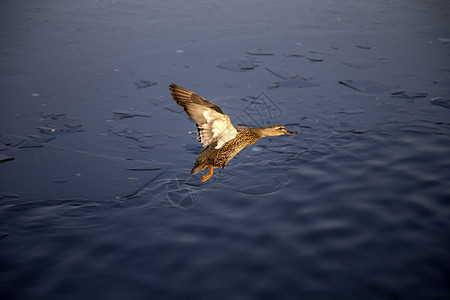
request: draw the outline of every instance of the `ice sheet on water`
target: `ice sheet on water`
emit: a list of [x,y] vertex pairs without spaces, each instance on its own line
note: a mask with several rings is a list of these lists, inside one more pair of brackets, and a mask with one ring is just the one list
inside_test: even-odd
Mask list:
[[217,65],[217,67],[224,69],[229,71],[242,72],[249,70],[253,70],[255,68],[259,66],[257,61],[250,57],[244,57],[246,58],[241,58],[233,59],[223,62]]
[[[170,164],[166,164],[153,161],[149,161],[149,164],[143,167],[148,168],[149,173],[145,172],[146,181],[140,184],[137,189],[132,190],[129,194],[118,198],[122,200],[129,200],[137,198],[142,196],[151,195],[159,204],[163,197],[156,197],[155,194],[162,193],[166,194],[166,185],[165,180],[162,179],[163,182],[156,183],[156,180],[163,176],[171,166]],[[133,177],[128,179],[134,179]],[[128,170],[131,171],[136,171],[134,170]]]
[[[283,170],[279,170],[271,166],[249,163],[244,163],[234,164],[232,168],[227,169],[225,176],[220,178],[221,182],[225,182],[230,186],[232,186],[231,190],[240,193],[244,196],[252,195],[253,196],[260,196],[270,194],[276,192],[286,184],[288,184],[291,180],[288,174],[286,174]],[[263,176],[252,176],[249,174],[268,174]],[[252,158],[257,157],[253,153]],[[262,160],[258,157],[258,161]],[[250,169],[252,173],[248,173]],[[266,151],[263,152],[267,155]]]
[[37,127],[41,133],[49,134],[60,133],[68,133],[79,132],[84,131],[82,120],[68,116],[64,113],[43,113],[40,126]]
[[167,183],[167,198],[165,206],[182,208],[187,209],[193,206],[198,203],[202,189],[200,182],[192,179],[192,177],[188,174],[175,174]]
[[276,103],[268,94],[263,91],[254,96],[248,97],[242,100],[248,101],[248,105],[244,108],[243,113],[237,116],[233,121],[234,124],[248,124],[242,126],[247,126],[250,124],[260,126],[264,126],[270,123],[270,120],[281,115],[283,110],[279,107]]

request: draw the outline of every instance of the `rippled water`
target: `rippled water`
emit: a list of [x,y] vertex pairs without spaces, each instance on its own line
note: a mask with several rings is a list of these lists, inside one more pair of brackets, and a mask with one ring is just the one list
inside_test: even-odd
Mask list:
[[[394,10],[393,4],[377,3],[353,7],[350,0],[334,13],[304,2],[306,29],[303,35],[293,30],[280,35],[280,31],[299,27],[290,11],[300,6],[288,1],[274,17],[284,22],[259,21],[264,13],[271,14],[270,4],[254,12],[248,4],[228,7],[214,2],[197,7],[201,14],[220,8],[231,18],[233,11],[255,13],[244,21],[246,37],[239,36],[237,28],[227,28],[227,20],[219,18],[214,26],[205,28],[181,14],[174,20],[165,4],[98,2],[65,5],[8,6],[11,18],[19,16],[24,23],[11,23],[8,30],[22,38],[51,32],[48,23],[65,28],[55,34],[70,33],[69,40],[57,47],[51,59],[41,53],[49,53],[46,34],[36,48],[18,47],[13,36],[6,34],[1,38],[15,51],[1,53],[2,60],[16,62],[2,68],[0,155],[0,292],[2,299],[441,299],[449,298],[450,160],[450,77],[449,44],[439,39],[450,33],[442,24],[445,13],[433,8],[434,23],[422,24],[422,16],[429,7],[417,2],[408,9]],[[243,151],[203,185],[200,174],[188,175],[201,147],[195,138],[193,123],[169,96],[168,84],[172,81],[196,92],[221,106],[235,124],[283,124],[302,135],[265,138]],[[59,67],[40,69],[40,59],[58,62],[64,48],[72,55]],[[87,22],[64,27],[56,12],[68,17],[73,13]],[[110,49],[111,27],[136,22],[135,27],[113,28],[122,41]],[[357,15],[376,11],[385,22],[363,20]],[[158,30],[150,31],[144,11],[152,11]],[[335,32],[328,33],[337,18],[351,21]],[[89,34],[92,24],[100,25],[98,42]],[[101,49],[104,57],[94,62],[82,51],[95,55]],[[173,37],[164,37],[158,24],[166,24]],[[182,31],[174,23],[189,24]],[[150,45],[157,45],[151,55],[147,54]],[[91,24],[92,16],[104,16]],[[94,44],[86,45],[85,37]],[[186,42],[186,35],[195,40]]]

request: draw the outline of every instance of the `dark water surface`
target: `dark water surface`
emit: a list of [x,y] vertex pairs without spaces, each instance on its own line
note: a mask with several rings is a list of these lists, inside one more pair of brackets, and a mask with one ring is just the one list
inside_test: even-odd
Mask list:
[[[239,1],[82,1],[3,1],[0,5],[0,298],[4,299],[450,299],[450,9],[448,1]],[[168,86],[173,81],[220,105],[236,124],[252,125],[283,124],[302,135],[265,138],[242,152],[203,185],[200,176],[188,174],[202,146],[195,140],[194,125],[170,97]]]

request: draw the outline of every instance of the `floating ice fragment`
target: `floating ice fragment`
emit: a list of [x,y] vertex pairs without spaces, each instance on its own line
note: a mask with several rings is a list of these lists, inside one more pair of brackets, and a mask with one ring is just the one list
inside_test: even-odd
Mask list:
[[68,131],[81,131],[83,130],[78,130],[81,126],[82,128],[82,124],[81,120],[73,118],[65,118],[64,121],[64,125],[71,130]]
[[232,59],[224,62],[217,65],[217,67],[230,71],[241,72],[249,70],[253,70],[255,68],[259,66],[255,60],[250,57],[245,57],[247,58]]
[[81,120],[78,119],[66,118],[64,124],[67,128],[71,129],[69,130],[76,129],[76,130],[73,131],[82,131],[77,129],[77,128],[83,127],[82,126]]
[[9,198],[20,198],[20,195],[12,193],[4,192],[0,192],[0,199]]
[[158,83],[146,80],[139,80],[141,81],[136,81],[135,84],[138,89],[139,87],[139,89],[148,87],[156,85]]
[[398,91],[396,92],[392,92],[390,97],[397,98],[413,99],[418,98],[423,98],[428,96],[428,93],[418,93],[402,91]]
[[49,134],[54,133],[56,132],[56,128],[55,127],[47,126],[38,126],[37,129],[42,133],[44,133]]
[[43,118],[55,118],[59,117],[64,116],[67,114],[62,112],[54,113],[50,113],[42,112],[40,113]]
[[69,181],[69,179],[57,179],[53,180],[53,183],[65,183]]
[[128,126],[122,125],[124,126],[118,126],[112,127],[109,131],[118,136],[127,138],[135,140],[140,142],[141,140],[142,142],[143,134],[143,133],[130,128]]
[[258,48],[253,50],[247,51],[247,54],[252,55],[256,55],[269,56],[274,55],[274,53]]
[[29,137],[33,139],[33,141],[37,142],[38,143],[46,143],[50,141],[55,139],[57,137],[52,136],[48,137],[43,137],[35,135],[29,135]]
[[309,60],[312,62],[323,62],[324,60],[323,58],[317,57],[308,57],[308,61]]
[[342,80],[344,81],[339,81],[338,83],[354,90],[364,93],[374,93],[385,92],[391,90],[391,87],[383,84],[369,81],[359,80]]
[[310,81],[311,80],[300,78],[295,78],[293,79],[289,79],[284,81],[276,82],[273,83],[268,86],[269,89],[278,88],[298,88],[313,87],[318,86],[318,84]]
[[438,40],[443,43],[446,44],[450,42],[450,38],[439,38]]
[[15,147],[21,144],[25,141],[25,139],[10,135],[6,135],[4,136],[0,136],[0,143],[7,146],[14,147]]
[[37,127],[41,133],[51,134],[56,133],[62,133],[79,132],[84,131],[83,125],[81,120],[67,116],[63,113],[59,113],[57,114],[43,114],[43,118],[42,123],[44,124]]
[[352,80],[347,80],[345,81],[339,81],[338,83],[345,86],[358,91],[360,92],[364,92],[363,91],[357,88],[352,85]]
[[41,95],[37,93],[33,93],[32,95],[33,97],[37,97]]
[[43,147],[43,144],[40,143],[33,140],[27,140],[18,147],[20,148],[34,148]]
[[184,50],[180,49],[179,49],[174,52],[178,53],[184,53]]
[[433,105],[441,106],[445,108],[450,109],[450,100],[449,98],[437,97],[436,97],[431,99],[430,103]]
[[352,61],[343,62],[341,63],[345,65],[356,69],[365,69],[373,67],[378,64],[377,63],[376,61],[364,60],[356,60]]
[[242,186],[243,187],[239,190],[236,191],[245,195],[250,195],[259,196],[267,194],[272,193],[278,189],[279,184],[275,181],[271,182],[259,183],[250,182],[247,182],[247,184]]
[[238,84],[230,83],[226,82],[228,83],[224,83],[223,86],[229,88],[236,88],[240,86]]
[[4,162],[12,160],[14,160],[14,158],[10,156],[4,154],[0,154],[0,162]]
[[353,134],[364,134],[367,132],[364,130],[353,130]]
[[363,110],[346,110],[345,108],[341,108],[343,109],[336,111],[336,113],[345,114],[350,114],[348,115],[354,114],[358,114],[365,113],[365,111]]
[[263,150],[263,148],[259,146],[256,146],[252,148],[252,151],[254,151],[258,152]]
[[125,170],[136,171],[149,171],[160,170],[162,169],[158,167],[154,168],[156,167],[141,166],[143,167],[136,167],[128,168]]
[[266,67],[265,69],[274,75],[282,79],[287,80],[291,79],[298,76],[295,75],[289,71],[284,69],[278,68],[271,68],[271,69]]
[[303,57],[306,55],[302,55],[297,53],[285,53],[284,55],[287,57],[296,57],[298,58]]
[[129,118],[137,116],[144,117],[150,117],[151,115],[145,112],[133,110],[134,109],[131,108],[127,109],[117,109],[113,110],[113,114],[120,117],[121,118]]

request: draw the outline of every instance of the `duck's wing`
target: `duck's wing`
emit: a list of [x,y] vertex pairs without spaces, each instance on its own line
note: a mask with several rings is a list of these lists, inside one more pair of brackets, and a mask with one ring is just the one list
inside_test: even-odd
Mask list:
[[188,90],[176,85],[172,83],[170,86],[172,96],[177,103],[185,110],[189,117],[195,121],[198,129],[198,138],[204,147],[217,142],[216,149],[220,148],[228,141],[235,138],[237,134],[237,130],[232,124],[230,118],[224,114],[220,107],[213,103]]
[[184,88],[179,86],[172,83],[171,85],[170,83],[170,88],[171,94],[173,98],[178,104],[184,108],[187,103],[195,103],[204,106],[213,110],[214,110],[219,113],[224,114],[220,107],[213,103],[207,100],[193,92]]

